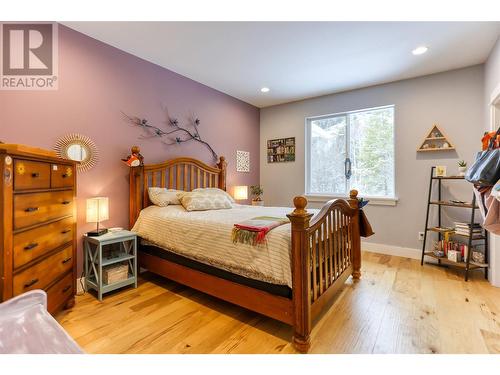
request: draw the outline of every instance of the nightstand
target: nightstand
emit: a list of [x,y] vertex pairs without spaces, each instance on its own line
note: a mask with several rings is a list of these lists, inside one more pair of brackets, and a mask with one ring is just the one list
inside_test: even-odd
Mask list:
[[[85,262],[85,282],[86,290],[93,289],[97,291],[98,299],[102,302],[102,294],[133,284],[136,289],[137,285],[137,237],[136,233],[130,231],[122,230],[115,232],[109,232],[103,235],[94,237],[84,235]],[[103,279],[103,271],[115,265],[121,264],[128,266],[128,273],[126,279],[108,283],[105,283]]]

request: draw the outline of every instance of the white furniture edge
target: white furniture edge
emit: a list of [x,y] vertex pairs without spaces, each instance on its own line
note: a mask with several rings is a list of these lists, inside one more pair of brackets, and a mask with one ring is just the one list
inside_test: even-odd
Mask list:
[[[488,278],[491,285],[498,287],[500,287],[500,237],[496,235],[490,233],[489,237],[490,241],[489,261]],[[500,105],[500,83],[492,92],[490,96],[490,100],[489,104],[490,108],[490,113],[489,124],[490,130],[494,131],[498,129],[496,129],[496,123],[500,120],[496,114],[495,105]]]

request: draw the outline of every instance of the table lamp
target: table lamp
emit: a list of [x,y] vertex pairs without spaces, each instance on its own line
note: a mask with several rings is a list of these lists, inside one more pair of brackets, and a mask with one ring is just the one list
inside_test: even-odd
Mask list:
[[234,199],[237,200],[244,200],[248,199],[248,186],[235,186],[234,189]]
[[96,197],[87,199],[86,204],[86,219],[87,223],[97,223],[96,230],[88,232],[87,235],[93,237],[102,235],[108,232],[107,228],[99,228],[100,221],[101,222],[109,219],[109,201],[107,197]]

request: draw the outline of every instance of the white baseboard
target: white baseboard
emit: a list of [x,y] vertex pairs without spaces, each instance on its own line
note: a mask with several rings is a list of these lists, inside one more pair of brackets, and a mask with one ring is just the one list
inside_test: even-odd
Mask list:
[[80,277],[82,278],[77,278],[77,294],[82,294],[84,291],[82,285],[86,284],[85,283],[85,277]]
[[421,250],[418,249],[402,247],[390,245],[380,244],[362,241],[361,246],[362,251],[366,251],[383,254],[409,258],[414,259],[421,259]]

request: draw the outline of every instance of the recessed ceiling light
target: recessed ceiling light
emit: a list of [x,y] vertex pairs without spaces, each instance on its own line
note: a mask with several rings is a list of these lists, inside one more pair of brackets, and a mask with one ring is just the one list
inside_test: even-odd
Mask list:
[[270,91],[271,90],[267,87],[262,87],[260,90],[261,92],[266,93]]
[[413,56],[414,55],[421,55],[427,52],[428,51],[428,47],[424,46],[420,46],[416,48],[412,51]]

